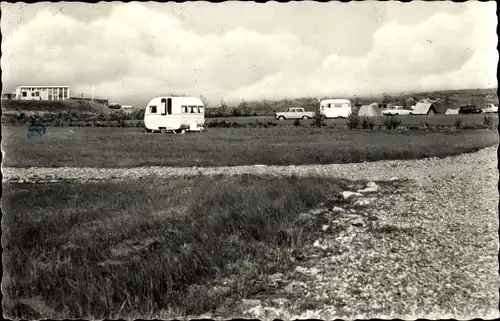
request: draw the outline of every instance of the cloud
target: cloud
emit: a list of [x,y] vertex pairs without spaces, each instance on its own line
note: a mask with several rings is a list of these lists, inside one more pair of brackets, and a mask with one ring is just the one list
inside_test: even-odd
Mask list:
[[373,36],[373,47],[364,57],[351,57],[332,54],[325,57],[320,65],[310,73],[298,75],[292,72],[284,71],[273,76],[269,76],[252,85],[240,88],[234,95],[239,97],[250,96],[257,97],[263,95],[270,98],[278,98],[283,95],[293,97],[306,95],[323,96],[333,95],[344,96],[389,92],[449,89],[482,88],[497,87],[496,71],[499,58],[496,48],[497,44],[495,7],[490,5],[471,4],[461,15],[451,15],[443,13],[436,13],[418,24],[404,25],[396,22],[387,24],[378,29]]
[[[266,33],[240,28],[217,33],[200,33],[187,28],[179,18],[166,12],[153,10],[138,3],[116,4],[108,16],[85,21],[43,9],[31,20],[17,28],[2,43],[2,58],[3,82],[12,86],[24,84],[70,84],[73,92],[90,94],[94,85],[95,95],[118,101],[145,103],[153,96],[168,93],[187,93],[204,96],[216,104],[221,96],[228,101],[307,96],[347,95],[410,90],[480,87],[497,86],[496,67],[498,62],[495,3],[468,3],[466,10],[457,14],[436,13],[415,24],[386,23],[374,32],[370,50],[363,56],[348,56],[325,52],[307,44],[296,33]],[[345,31],[355,37],[356,31]]]

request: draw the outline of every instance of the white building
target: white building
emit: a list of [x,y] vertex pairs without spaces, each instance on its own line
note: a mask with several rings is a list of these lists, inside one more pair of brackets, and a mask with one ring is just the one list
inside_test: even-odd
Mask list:
[[69,99],[70,95],[70,90],[69,86],[20,86],[16,88],[16,99],[21,100],[64,100]]
[[134,107],[129,105],[122,105],[121,108],[122,111],[126,113],[131,113],[134,109]]

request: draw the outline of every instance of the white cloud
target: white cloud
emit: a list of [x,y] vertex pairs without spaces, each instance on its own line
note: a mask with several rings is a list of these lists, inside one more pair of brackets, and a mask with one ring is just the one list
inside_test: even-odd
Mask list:
[[[363,56],[343,56],[333,53],[327,55],[307,45],[293,33],[267,34],[242,28],[230,30],[218,34],[198,33],[185,27],[179,18],[164,12],[152,10],[138,3],[117,4],[108,16],[84,22],[71,17],[44,10],[13,32],[2,43],[3,84],[70,84],[73,92],[84,92],[90,95],[93,84],[97,95],[122,100],[145,103],[154,95],[172,92],[204,95],[216,104],[221,96],[227,101],[306,96],[343,95],[440,88],[488,87],[497,85],[496,66],[498,62],[495,3],[468,3],[465,11],[456,15],[437,13],[416,24],[387,23],[374,32],[371,50]],[[346,30],[354,37],[357,32]]]

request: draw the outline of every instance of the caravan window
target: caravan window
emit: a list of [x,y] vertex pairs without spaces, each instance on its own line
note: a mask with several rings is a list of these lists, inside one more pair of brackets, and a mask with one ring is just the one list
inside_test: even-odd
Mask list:
[[188,111],[188,106],[181,106],[182,112],[183,113],[187,113]]
[[157,106],[149,106],[149,109],[150,113],[157,113]]
[[203,113],[203,106],[198,106],[198,113]]
[[195,109],[196,111],[196,106],[190,106],[190,111],[191,113],[195,113],[196,112]]
[[343,104],[336,103],[335,105],[334,103],[334,107],[336,108],[340,108],[343,107]]
[[166,115],[167,111],[166,100],[167,99],[163,98],[161,100],[161,115]]

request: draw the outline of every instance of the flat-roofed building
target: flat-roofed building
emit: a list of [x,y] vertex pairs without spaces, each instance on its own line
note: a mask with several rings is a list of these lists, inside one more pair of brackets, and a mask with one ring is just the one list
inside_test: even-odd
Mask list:
[[20,86],[16,88],[16,99],[21,100],[64,100],[69,99],[70,95],[70,86]]

